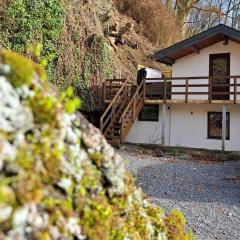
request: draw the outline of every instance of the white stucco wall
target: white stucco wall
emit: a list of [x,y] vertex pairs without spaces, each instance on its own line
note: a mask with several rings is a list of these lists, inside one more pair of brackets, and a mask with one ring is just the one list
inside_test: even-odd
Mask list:
[[[236,42],[229,41],[228,45],[223,45],[223,42],[219,42],[211,46],[201,50],[200,54],[194,53],[177,60],[172,67],[172,77],[186,77],[205,76],[209,76],[209,54],[226,53],[230,53],[230,75],[240,75],[240,44],[234,43]],[[188,99],[199,100],[207,100],[209,96],[205,95],[201,96],[202,95],[190,95]],[[195,88],[189,88],[189,91],[197,91],[208,92],[208,87]],[[208,80],[201,79],[203,80],[190,80],[188,84],[208,83]],[[172,84],[185,84],[185,80],[175,80]],[[184,99],[184,95],[173,95],[172,99]],[[179,92],[186,90],[182,88],[173,87],[172,91]],[[231,79],[231,83],[233,83],[233,79]],[[238,83],[240,83],[240,79],[238,79]],[[240,87],[238,87],[238,91],[240,91]],[[233,96],[231,96],[231,100],[233,100]],[[231,90],[233,92],[233,86]],[[238,101],[240,98],[238,95]]]
[[[187,104],[183,104],[179,105],[177,104],[171,106],[171,123],[170,146],[175,146],[179,145],[187,147],[199,148],[214,149],[221,150],[222,144],[222,140],[210,139],[207,138],[208,124],[208,112],[222,112],[222,105],[206,104],[195,104],[191,105]],[[240,126],[239,122],[240,118],[240,105],[227,105],[227,111],[230,112],[230,140],[226,140],[226,150],[232,151],[240,150]]]
[[[209,139],[207,138],[208,122],[208,113],[213,111],[220,112],[222,111],[222,106],[215,104],[175,104],[167,107],[171,108],[167,110],[167,125],[165,130],[166,132],[166,145],[171,146],[175,146],[179,145],[184,147],[213,149],[217,150],[221,150],[222,144],[222,140]],[[161,144],[162,118],[162,105],[160,105],[159,118],[159,122],[144,122],[136,120],[127,137],[126,142],[137,143],[143,143],[150,144],[148,143]],[[230,112],[230,140],[226,140],[226,150],[231,151],[235,151],[240,150],[240,126],[239,122],[240,118],[240,105],[227,105],[227,111]],[[158,141],[154,140],[158,139]]]
[[[161,144],[162,128],[162,105],[160,105],[159,110],[159,120],[158,122],[150,121],[138,121],[138,119],[135,121],[125,141],[127,142],[138,143],[157,144]],[[167,108],[167,124],[165,130],[166,140],[166,144],[169,145],[170,144],[169,140],[170,118],[169,111]]]

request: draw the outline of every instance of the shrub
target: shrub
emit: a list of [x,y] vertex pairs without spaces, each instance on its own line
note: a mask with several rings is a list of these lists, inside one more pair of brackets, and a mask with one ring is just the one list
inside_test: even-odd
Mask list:
[[170,153],[174,156],[176,156],[180,154],[181,152],[182,154],[182,150],[180,145],[177,145],[177,146],[170,148]]
[[[13,0],[4,3],[2,13],[0,10],[0,19],[2,16],[2,21],[0,21],[0,41],[3,47],[22,53],[26,53],[29,45],[40,43],[43,47],[42,53],[45,58],[50,55],[54,55],[53,60],[57,58],[60,52],[57,45],[64,23],[64,10],[59,0],[47,0],[43,1],[35,0]],[[54,75],[54,69],[51,61],[46,69],[52,81]]]

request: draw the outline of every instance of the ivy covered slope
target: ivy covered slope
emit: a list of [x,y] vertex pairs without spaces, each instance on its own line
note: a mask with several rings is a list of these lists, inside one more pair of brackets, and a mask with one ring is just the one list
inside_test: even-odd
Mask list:
[[192,239],[192,234],[185,231],[185,222],[181,213],[175,209],[170,215],[165,215],[162,209],[149,203],[141,191],[135,185],[132,177],[126,172],[122,159],[106,141],[99,131],[90,124],[79,114],[75,113],[75,109],[79,107],[79,100],[75,99],[71,89],[58,96],[48,83],[44,71],[38,65],[15,53],[2,50],[0,54],[0,239],[13,240],[36,239],[42,240],[79,239],[109,240],[134,239],[171,239],[182,240]]

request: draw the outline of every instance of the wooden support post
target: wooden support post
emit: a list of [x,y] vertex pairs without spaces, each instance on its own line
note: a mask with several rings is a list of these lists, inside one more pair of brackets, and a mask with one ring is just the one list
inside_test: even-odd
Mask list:
[[116,112],[116,103],[117,105],[116,101],[112,106],[111,119],[112,120],[114,120]]
[[237,96],[237,79],[235,76],[234,81],[234,104],[236,104]]
[[123,118],[121,122],[120,136],[120,138],[121,144],[123,142],[124,138],[123,136],[124,132],[125,119]]
[[110,88],[109,93],[110,97],[112,94],[112,81],[110,81],[110,85],[109,90]]
[[133,110],[132,108],[133,112],[133,117],[132,122],[134,122],[136,115],[136,98],[134,95],[133,102]]
[[225,151],[225,145],[226,135],[227,119],[226,105],[223,105],[222,110],[222,151]]
[[100,118],[100,129],[103,134],[103,120],[104,119]]
[[146,79],[147,78],[143,79],[143,100],[145,100],[146,96]]
[[163,100],[164,104],[166,104],[167,94],[167,80],[168,79],[164,78],[164,89]]
[[162,131],[161,142],[162,146],[165,146],[166,144],[166,135],[165,137],[166,129],[166,119],[167,111],[167,107],[165,103],[163,103],[162,110]]
[[211,76],[209,79],[209,103],[212,103],[212,82],[213,80]]
[[185,103],[188,103],[188,99],[189,89],[189,85],[188,87],[189,83],[189,79],[187,77],[186,81],[185,94]]

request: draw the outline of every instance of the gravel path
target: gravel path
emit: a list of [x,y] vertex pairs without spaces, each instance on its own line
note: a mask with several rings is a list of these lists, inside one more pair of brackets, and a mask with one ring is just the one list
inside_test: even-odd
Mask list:
[[174,208],[178,208],[184,213],[188,226],[192,228],[194,233],[198,240],[240,240],[240,182],[231,180],[240,176],[240,161],[219,163],[209,163],[197,162],[186,160],[182,160],[171,157],[159,158],[144,154],[140,148],[127,145],[123,149],[118,151],[124,159],[128,160],[127,166],[132,173],[136,176],[138,184],[149,197],[154,202],[164,208],[167,212]]

